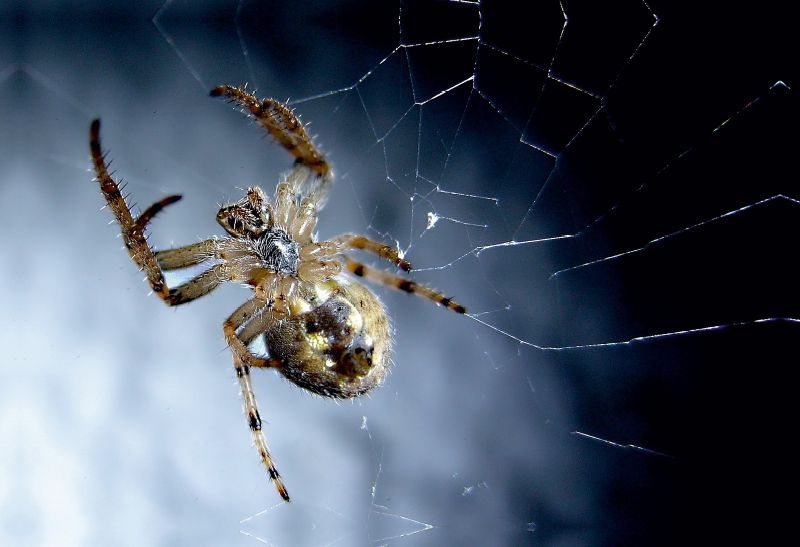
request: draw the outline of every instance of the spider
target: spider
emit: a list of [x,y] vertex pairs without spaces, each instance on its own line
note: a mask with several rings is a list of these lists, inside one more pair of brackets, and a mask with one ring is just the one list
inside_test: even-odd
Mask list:
[[[123,240],[134,262],[145,272],[153,292],[169,306],[184,304],[209,293],[224,282],[237,282],[250,288],[255,294],[223,322],[223,335],[230,348],[248,422],[259,456],[282,499],[291,500],[271,457],[262,430],[262,424],[250,378],[250,368],[272,368],[299,387],[325,397],[347,399],[359,396],[378,386],[388,370],[392,332],[384,308],[376,296],[358,281],[358,277],[426,298],[457,313],[465,314],[467,309],[431,289],[400,276],[356,262],[346,255],[353,250],[365,250],[409,273],[412,267],[395,249],[360,235],[344,234],[327,241],[318,241],[314,233],[318,211],[323,207],[333,176],[324,156],[316,149],[300,121],[286,105],[271,99],[259,100],[245,91],[232,86],[218,86],[209,95],[229,99],[261,124],[269,134],[295,157],[295,167],[277,185],[273,202],[256,186],[248,188],[243,199],[220,208],[215,218],[228,235],[173,249],[154,252],[147,242],[146,225],[163,209],[181,198],[176,195],[162,199],[134,217],[118,183],[110,176],[99,139],[100,120],[93,120],[90,129],[90,147],[97,183],[121,230]],[[202,273],[175,288],[167,287],[163,272],[202,264],[208,266]],[[254,355],[249,345],[261,336],[268,355]]]

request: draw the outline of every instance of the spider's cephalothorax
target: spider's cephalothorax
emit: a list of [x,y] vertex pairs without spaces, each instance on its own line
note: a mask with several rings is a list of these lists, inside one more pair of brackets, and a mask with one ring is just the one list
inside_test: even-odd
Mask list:
[[298,251],[300,246],[286,232],[280,229],[275,228],[267,230],[256,238],[254,247],[256,252],[264,263],[267,269],[278,274],[293,276],[297,275],[297,269],[300,262]]
[[[372,292],[357,281],[361,278],[425,297],[458,313],[466,313],[465,308],[434,291],[398,275],[361,264],[346,256],[351,250],[362,250],[388,261],[407,273],[411,268],[395,249],[363,236],[347,234],[319,243],[313,234],[318,212],[323,206],[333,176],[323,155],[317,151],[300,122],[286,106],[270,99],[261,101],[232,85],[214,88],[210,95],[227,97],[255,119],[296,158],[294,169],[277,186],[273,202],[257,187],[250,187],[242,199],[219,209],[217,220],[229,237],[214,238],[176,249],[154,252],[146,242],[145,227],[160,210],[180,199],[179,195],[161,199],[134,219],[117,183],[110,177],[99,141],[99,119],[91,123],[90,148],[100,188],[121,229],[124,242],[135,263],[145,271],[153,291],[168,305],[184,304],[211,292],[224,281],[244,284],[254,290],[254,296],[238,308],[223,324],[223,333],[232,353],[250,429],[261,458],[284,501],[290,500],[271,458],[261,429],[262,424],[249,375],[251,368],[273,368],[297,386],[325,397],[351,398],[365,393],[379,384],[387,372],[390,359],[391,329],[383,306]],[[201,274],[174,288],[168,288],[162,272],[200,265],[208,266]],[[262,336],[268,355],[254,355],[249,346]]]

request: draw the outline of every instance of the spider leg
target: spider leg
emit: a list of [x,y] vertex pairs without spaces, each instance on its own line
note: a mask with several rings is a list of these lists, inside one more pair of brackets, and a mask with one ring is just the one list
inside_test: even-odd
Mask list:
[[399,276],[377,269],[362,264],[353,260],[348,257],[344,257],[345,265],[346,270],[355,275],[376,283],[382,284],[387,286],[426,298],[457,313],[466,314],[466,308],[454,302],[441,294],[436,292],[429,288]]
[[215,239],[208,240],[185,246],[172,249],[154,252],[155,258],[160,268],[164,271],[184,268],[197,265],[213,257],[215,248]]
[[223,332],[227,343],[238,360],[245,365],[249,367],[262,368],[279,368],[283,365],[281,361],[257,356],[250,352],[245,343],[237,332],[246,323],[260,314],[261,311],[269,305],[268,301],[259,299],[254,297],[243,304],[223,323]]
[[246,322],[268,305],[268,302],[253,298],[238,308],[223,324],[223,329],[226,339],[232,351],[232,358],[242,394],[244,410],[255,446],[259,452],[262,464],[266,467],[273,482],[278,492],[285,501],[290,501],[289,496],[271,457],[262,429],[262,423],[249,373],[251,366],[262,367],[277,367],[281,365],[280,361],[256,357],[251,353],[236,332]]
[[96,119],[90,125],[90,148],[96,174],[96,179],[109,207],[114,215],[120,227],[125,245],[134,261],[146,274],[152,290],[169,305],[173,305],[169,300],[170,291],[164,279],[163,274],[146,240],[145,227],[152,218],[165,207],[179,200],[181,196],[170,196],[152,205],[134,219],[118,185],[109,174],[99,140],[99,132],[100,122]]
[[273,313],[269,310],[265,310],[260,314],[255,317],[242,328],[238,331],[238,336],[247,347],[258,337],[280,320],[279,316]]
[[363,236],[352,234],[343,234],[331,240],[342,247],[348,249],[359,249],[373,254],[383,259],[393,263],[399,268],[407,272],[411,272],[411,267],[410,263],[401,258],[396,249],[375,241]]
[[262,464],[267,468],[270,478],[284,501],[289,502],[290,498],[271,457],[262,429],[262,422],[258,409],[255,394],[252,387],[249,371],[250,367],[241,362],[234,352],[233,360],[243,399],[244,411],[247,417],[254,444],[259,452]]
[[280,102],[272,99],[259,100],[245,91],[233,86],[223,85],[211,90],[210,95],[224,97],[246,109],[269,133],[272,137],[292,154],[298,163],[305,165],[320,177],[326,176],[330,171],[328,164],[321,153],[316,149],[301,122],[287,106]]
[[169,290],[169,293],[165,301],[168,305],[177,305],[186,303],[203,296],[211,292],[224,282],[228,281],[229,277],[226,271],[228,265],[220,263],[214,265],[197,276],[191,279],[185,283]]

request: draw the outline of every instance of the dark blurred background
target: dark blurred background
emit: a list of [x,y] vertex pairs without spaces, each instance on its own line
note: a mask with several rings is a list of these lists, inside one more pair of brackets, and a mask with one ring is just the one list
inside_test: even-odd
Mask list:
[[[788,379],[800,305],[789,276],[789,248],[797,238],[798,78],[797,35],[783,6],[763,2],[743,10],[726,3],[535,1],[524,15],[511,1],[182,1],[10,2],[0,8],[0,349],[0,545],[276,545],[670,545],[704,541],[771,541],[790,525],[789,508],[776,502],[771,489],[791,483]],[[292,159],[235,109],[206,95],[219,84],[235,84],[292,103],[335,168],[337,184],[318,226],[320,239],[355,231],[398,246],[417,270],[413,278],[453,296],[469,310],[467,318],[376,286],[395,326],[394,367],[386,385],[359,401],[336,403],[306,394],[268,372],[253,375],[268,443],[294,501],[281,504],[251,444],[220,323],[247,297],[247,290],[229,285],[190,305],[169,310],[153,296],[125,252],[89,168],[87,127],[100,116],[104,148],[135,202],[143,206],[176,192],[184,197],[152,223],[152,242],[161,249],[221,234],[213,218],[218,206],[256,184],[270,193]]]

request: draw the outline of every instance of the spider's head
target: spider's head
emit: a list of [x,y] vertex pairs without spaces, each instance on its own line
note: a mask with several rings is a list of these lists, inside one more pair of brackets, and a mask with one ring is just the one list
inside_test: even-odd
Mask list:
[[236,238],[246,238],[255,239],[272,226],[272,207],[262,190],[257,187],[249,187],[245,197],[234,203],[220,208],[216,217],[218,223],[232,236]]

